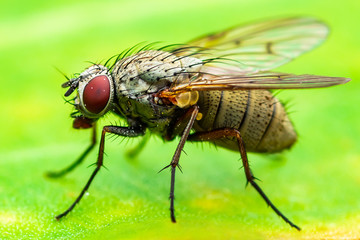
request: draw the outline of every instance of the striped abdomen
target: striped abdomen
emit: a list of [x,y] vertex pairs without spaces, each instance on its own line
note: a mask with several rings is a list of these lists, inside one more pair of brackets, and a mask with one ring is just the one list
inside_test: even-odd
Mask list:
[[[292,125],[288,118],[284,108],[280,102],[268,91],[264,90],[244,90],[242,91],[204,91],[200,93],[198,104],[200,107],[200,111],[203,115],[201,120],[196,122],[194,126],[195,130],[199,132],[212,130],[220,128],[234,128],[239,130],[244,141],[248,151],[257,152],[276,152],[290,147],[296,141],[297,137]],[[214,144],[230,149],[238,151],[238,146],[235,138],[227,138],[220,140],[216,140]]]

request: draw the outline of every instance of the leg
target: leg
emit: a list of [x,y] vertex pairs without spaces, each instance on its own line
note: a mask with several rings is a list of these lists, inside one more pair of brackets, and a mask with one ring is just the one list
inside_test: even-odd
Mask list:
[[55,217],[58,220],[63,217],[67,215],[80,201],[83,196],[88,189],[90,185],[97,173],[99,171],[103,164],[103,159],[105,143],[105,134],[107,133],[111,133],[122,136],[129,137],[134,137],[142,135],[144,135],[146,129],[142,128],[123,127],[113,126],[104,126],[102,131],[100,143],[99,150],[98,158],[96,163],[96,167],[94,171],[83,189],[75,201],[67,210]]
[[92,128],[91,143],[90,145],[77,160],[67,167],[59,171],[55,172],[48,172],[47,171],[46,176],[52,178],[56,178],[61,177],[70,172],[83,162],[83,161],[88,154],[94,147],[96,143],[96,125],[94,124]]
[[172,222],[176,222],[174,211],[174,195],[175,177],[175,173],[176,167],[180,167],[178,165],[181,152],[183,149],[185,143],[196,118],[197,115],[199,111],[199,107],[198,106],[194,106],[188,110],[185,114],[190,116],[190,118],[181,136],[180,142],[179,143],[174,154],[171,162],[168,166],[164,167],[161,171],[171,166],[171,179],[170,194],[169,199],[170,197],[170,214]]
[[219,129],[206,132],[201,132],[195,133],[189,136],[188,140],[193,141],[208,141],[220,139],[226,137],[236,137],[238,143],[242,161],[247,181],[251,184],[264,200],[276,213],[279,216],[292,227],[296,228],[297,230],[301,230],[298,226],[294,224],[279,211],[273,204],[262,190],[257,184],[254,180],[256,180],[252,173],[250,168],[244,143],[240,134],[239,130],[231,128],[222,128],[224,129]]

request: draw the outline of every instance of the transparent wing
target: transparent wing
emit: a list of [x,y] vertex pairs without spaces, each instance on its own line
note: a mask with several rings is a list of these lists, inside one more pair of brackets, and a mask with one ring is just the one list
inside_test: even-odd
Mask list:
[[343,84],[351,80],[347,78],[337,77],[332,77],[304,74],[306,75],[296,75],[283,73],[263,72],[263,73],[248,75],[219,75],[205,74],[192,81],[185,83],[179,83],[160,93],[160,97],[172,97],[184,92],[195,91],[227,90],[263,89],[291,89],[314,88],[327,87],[335,85]]
[[320,44],[326,37],[328,33],[328,29],[325,24],[312,18],[286,18],[256,23],[237,27],[221,32],[196,39],[188,43],[189,44],[178,48],[172,51],[179,55],[192,55],[203,60],[208,65],[226,67],[230,69],[236,69],[245,73],[251,73],[273,69],[290,61],[303,53],[312,49]]

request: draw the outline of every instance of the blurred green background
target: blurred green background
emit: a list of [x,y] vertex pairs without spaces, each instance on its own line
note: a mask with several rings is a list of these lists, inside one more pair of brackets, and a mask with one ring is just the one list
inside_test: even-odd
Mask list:
[[[307,0],[298,1],[278,0],[240,0],[172,1],[164,0],[92,1],[84,0],[55,2],[35,1],[1,1],[0,6],[0,107],[0,239],[184,239],[343,239],[360,237],[360,161],[359,86],[360,33],[359,28],[360,0],[331,1]],[[54,180],[44,177],[45,171],[60,169],[72,162],[89,144],[90,131],[78,131],[71,128],[71,106],[63,102],[64,91],[59,85],[66,80],[56,71],[55,67],[69,75],[81,71],[90,64],[85,61],[102,61],[139,42],[183,43],[199,35],[221,30],[244,22],[289,16],[313,16],[326,22],[332,30],[329,40],[319,48],[277,70],[285,72],[350,77],[353,81],[345,85],[325,89],[280,91],[279,98],[291,101],[290,116],[299,134],[299,141],[291,150],[277,155],[249,154],[253,172],[261,180],[260,185],[280,210],[303,229],[300,233],[289,227],[269,208],[251,187],[245,188],[245,179],[237,153],[198,144],[186,144],[181,160],[183,174],[177,173],[175,206],[178,224],[170,223],[168,201],[170,174],[167,170],[157,175],[158,170],[168,164],[176,147],[176,142],[166,143],[154,136],[135,160],[126,159],[125,152],[135,146],[138,140],[117,139],[107,142],[105,164],[108,169],[100,171],[89,192],[69,216],[59,222],[54,220],[54,216],[64,210],[72,203],[92,172],[97,150],[92,152],[85,163],[66,177]],[[100,125],[115,121],[114,117],[105,117]]]

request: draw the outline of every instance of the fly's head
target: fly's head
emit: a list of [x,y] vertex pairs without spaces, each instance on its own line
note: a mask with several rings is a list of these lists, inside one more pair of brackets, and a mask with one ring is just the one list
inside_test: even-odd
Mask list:
[[114,86],[111,75],[108,69],[101,65],[93,65],[87,69],[78,76],[62,84],[63,89],[69,87],[64,97],[67,97],[77,89],[77,95],[74,99],[74,105],[77,111],[71,115],[74,119],[73,126],[75,128],[90,128],[96,120],[105,114],[112,106],[114,95]]

